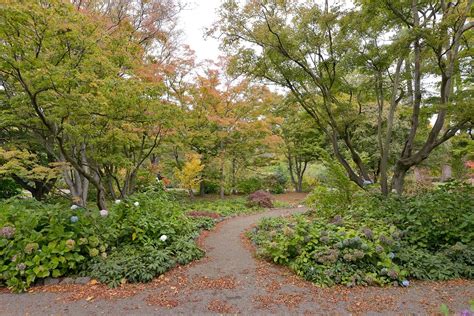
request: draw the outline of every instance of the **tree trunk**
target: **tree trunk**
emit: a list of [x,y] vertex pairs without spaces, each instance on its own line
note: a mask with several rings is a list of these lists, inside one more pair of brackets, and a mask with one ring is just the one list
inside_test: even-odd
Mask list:
[[29,182],[26,181],[22,179],[15,175],[12,175],[12,179],[19,185],[24,189],[30,192],[35,199],[40,201],[45,199],[47,195],[52,189],[57,180],[58,179],[53,179],[41,181],[34,181],[34,186],[30,185]]
[[403,167],[397,166],[396,166],[393,177],[392,178],[392,182],[391,187],[396,191],[398,195],[402,195],[403,193],[405,176],[408,169]]
[[97,190],[97,205],[100,211],[101,210],[105,210],[107,209],[106,200],[106,196],[104,188],[101,184],[99,184]]
[[224,167],[224,163],[222,160],[220,170],[220,198],[223,199],[224,199],[225,195],[225,180]]
[[444,164],[442,167],[441,182],[445,182],[451,179],[452,177],[452,169],[451,165],[447,164]]
[[[394,77],[394,80],[392,88],[392,92],[388,117],[387,120],[387,129],[384,142],[381,148],[382,153],[381,157],[380,166],[380,178],[381,190],[382,194],[386,196],[389,192],[388,179],[388,161],[390,154],[390,147],[392,135],[394,117],[396,108],[400,99],[401,98],[397,98],[397,94],[399,86],[400,73],[403,60],[401,57],[398,61]],[[382,137],[380,134],[380,140]]]
[[296,187],[296,192],[300,193],[303,192],[302,181],[303,183],[303,174],[299,174],[301,175],[298,175],[298,181]]
[[204,181],[201,181],[199,185],[199,194],[202,198],[205,194],[205,186]]

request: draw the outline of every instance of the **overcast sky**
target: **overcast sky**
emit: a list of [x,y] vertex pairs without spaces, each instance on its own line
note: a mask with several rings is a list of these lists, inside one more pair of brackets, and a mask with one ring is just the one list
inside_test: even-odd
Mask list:
[[218,41],[212,38],[203,38],[205,29],[211,26],[213,22],[217,19],[216,10],[219,6],[222,0],[189,0],[188,8],[181,13],[181,18],[180,25],[184,32],[184,36],[183,41],[191,47],[196,53],[197,58],[200,60],[209,59],[216,60],[219,55],[221,55],[218,48],[219,44]]

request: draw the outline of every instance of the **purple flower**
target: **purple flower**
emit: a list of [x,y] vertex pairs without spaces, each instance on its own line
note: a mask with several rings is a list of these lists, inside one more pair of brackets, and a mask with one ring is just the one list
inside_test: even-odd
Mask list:
[[23,271],[27,268],[26,267],[25,263],[21,263],[17,265],[17,269],[21,271]]
[[5,238],[9,239],[13,237],[16,231],[15,227],[7,226],[5,226],[0,229],[0,236]]
[[364,234],[366,238],[371,239],[373,238],[373,234],[372,230],[368,228],[364,228],[363,230],[363,234]]
[[75,223],[78,222],[79,219],[78,216],[71,216],[70,219],[71,223]]
[[398,272],[392,269],[393,270],[390,270],[387,274],[390,278],[395,279],[399,278],[398,277]]
[[320,238],[320,241],[325,244],[329,243],[330,239],[328,238],[330,237],[324,236]]
[[337,215],[332,219],[331,223],[337,226],[339,226],[343,225],[343,221],[344,222],[342,217],[343,216]]
[[404,280],[401,282],[402,286],[407,287],[410,285],[410,284],[408,280]]
[[386,236],[385,235],[381,235],[379,238],[379,239],[381,243],[386,245],[390,245],[392,244],[392,240]]

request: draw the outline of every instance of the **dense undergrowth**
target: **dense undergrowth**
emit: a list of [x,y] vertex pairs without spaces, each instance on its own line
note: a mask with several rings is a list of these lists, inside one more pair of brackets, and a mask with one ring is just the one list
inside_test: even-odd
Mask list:
[[336,284],[353,285],[377,285],[390,284],[409,285],[409,279],[442,280],[457,278],[474,278],[474,188],[469,185],[451,183],[430,191],[409,197],[392,196],[384,199],[378,195],[356,190],[319,189],[307,199],[314,212],[288,219],[280,218],[262,220],[250,235],[257,247],[258,255],[290,267],[299,275],[320,285],[327,286]]
[[236,197],[234,198],[226,199],[206,200],[198,199],[194,201],[183,200],[183,207],[189,211],[195,211],[218,214],[223,217],[238,215],[248,214],[253,213],[262,209],[255,206],[250,208],[245,197]]
[[129,199],[113,203],[108,211],[71,207],[60,204],[41,203],[34,200],[10,199],[0,203],[0,285],[7,286],[16,291],[23,291],[36,282],[47,277],[57,277],[75,275],[88,275],[112,286],[116,286],[124,282],[145,282],[164,272],[177,264],[185,264],[202,256],[204,252],[198,248],[194,241],[202,228],[211,228],[214,220],[207,218],[194,218],[186,216],[186,210],[176,198],[162,191],[151,191],[134,195]]

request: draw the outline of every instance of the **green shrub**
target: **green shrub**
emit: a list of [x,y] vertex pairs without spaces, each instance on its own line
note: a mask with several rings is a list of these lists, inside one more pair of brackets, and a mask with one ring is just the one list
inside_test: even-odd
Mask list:
[[[194,220],[186,216],[181,205],[171,200],[163,191],[158,190],[134,195],[128,199],[112,205],[107,212],[72,207],[62,204],[48,204],[30,200],[11,199],[0,204],[0,285],[5,285],[17,291],[23,291],[38,280],[47,277],[56,277],[79,274],[90,274],[111,285],[116,285],[124,279],[130,282],[146,281],[173,266],[176,262],[185,263],[202,255],[192,240],[199,234],[200,226]],[[109,270],[101,267],[114,267]]]
[[126,245],[105,258],[103,257],[97,257],[90,262],[86,271],[86,274],[114,288],[124,282],[149,282],[156,276],[165,272],[175,265],[175,260],[170,251],[149,246],[135,247],[137,246]]
[[343,169],[338,165],[331,163],[326,163],[326,174],[321,181],[321,182],[306,198],[306,204],[314,209],[317,213],[319,215],[330,218],[336,215],[341,215],[352,205],[361,202],[366,202],[367,193],[347,178],[347,177]]
[[182,204],[186,210],[191,211],[208,212],[218,214],[225,217],[229,216],[252,213],[263,209],[257,206],[249,207],[244,197],[236,197],[238,198],[227,199],[207,200],[183,201]]
[[[269,175],[265,177],[264,183],[264,187],[274,194],[280,194],[284,193],[288,180],[288,178],[281,168],[276,168],[278,169],[274,173]],[[257,191],[255,190],[256,191],[251,191],[253,192]]]
[[238,192],[245,194],[249,194],[253,192],[257,191],[263,188],[263,182],[260,178],[256,177],[252,177],[250,178],[242,179],[238,182],[237,187]]
[[13,179],[9,178],[2,177],[1,179],[0,177],[0,199],[6,199],[20,194],[21,192],[21,187],[17,185],[15,181]]
[[314,210],[311,214],[289,220],[283,219],[264,219],[250,236],[255,243],[259,255],[290,267],[298,274],[320,285],[344,284],[348,285],[361,284],[384,284],[396,281],[402,285],[405,277],[420,279],[441,280],[457,278],[474,278],[474,190],[472,186],[455,183],[451,183],[434,190],[425,192],[414,197],[400,197],[394,196],[387,198],[363,192],[356,191],[347,199],[345,193],[337,189],[324,191],[326,195],[320,195],[321,189],[316,193],[319,203],[313,202]]
[[113,252],[110,256],[104,257],[99,256],[92,260],[88,265],[84,273],[114,288],[124,282],[129,282],[133,283],[140,282],[149,282],[155,277],[165,272],[177,264],[186,264],[203,256],[204,252],[198,248],[194,242],[185,238],[181,238],[176,240],[168,246],[157,247],[155,246],[138,246],[126,245]]
[[257,246],[259,255],[275,262],[289,266],[299,275],[322,286],[330,286],[336,284],[354,285],[359,284],[384,284],[394,282],[403,282],[406,272],[393,262],[391,255],[399,248],[399,241],[388,237],[395,228],[381,225],[370,228],[366,227],[360,229],[356,229],[357,224],[353,222],[345,222],[339,217],[328,223],[324,223],[318,220],[309,220],[302,216],[298,216],[291,219],[264,219],[250,237]]
[[204,193],[207,194],[215,194],[219,192],[220,190],[220,186],[218,182],[204,180],[202,183],[202,184],[204,188]]

